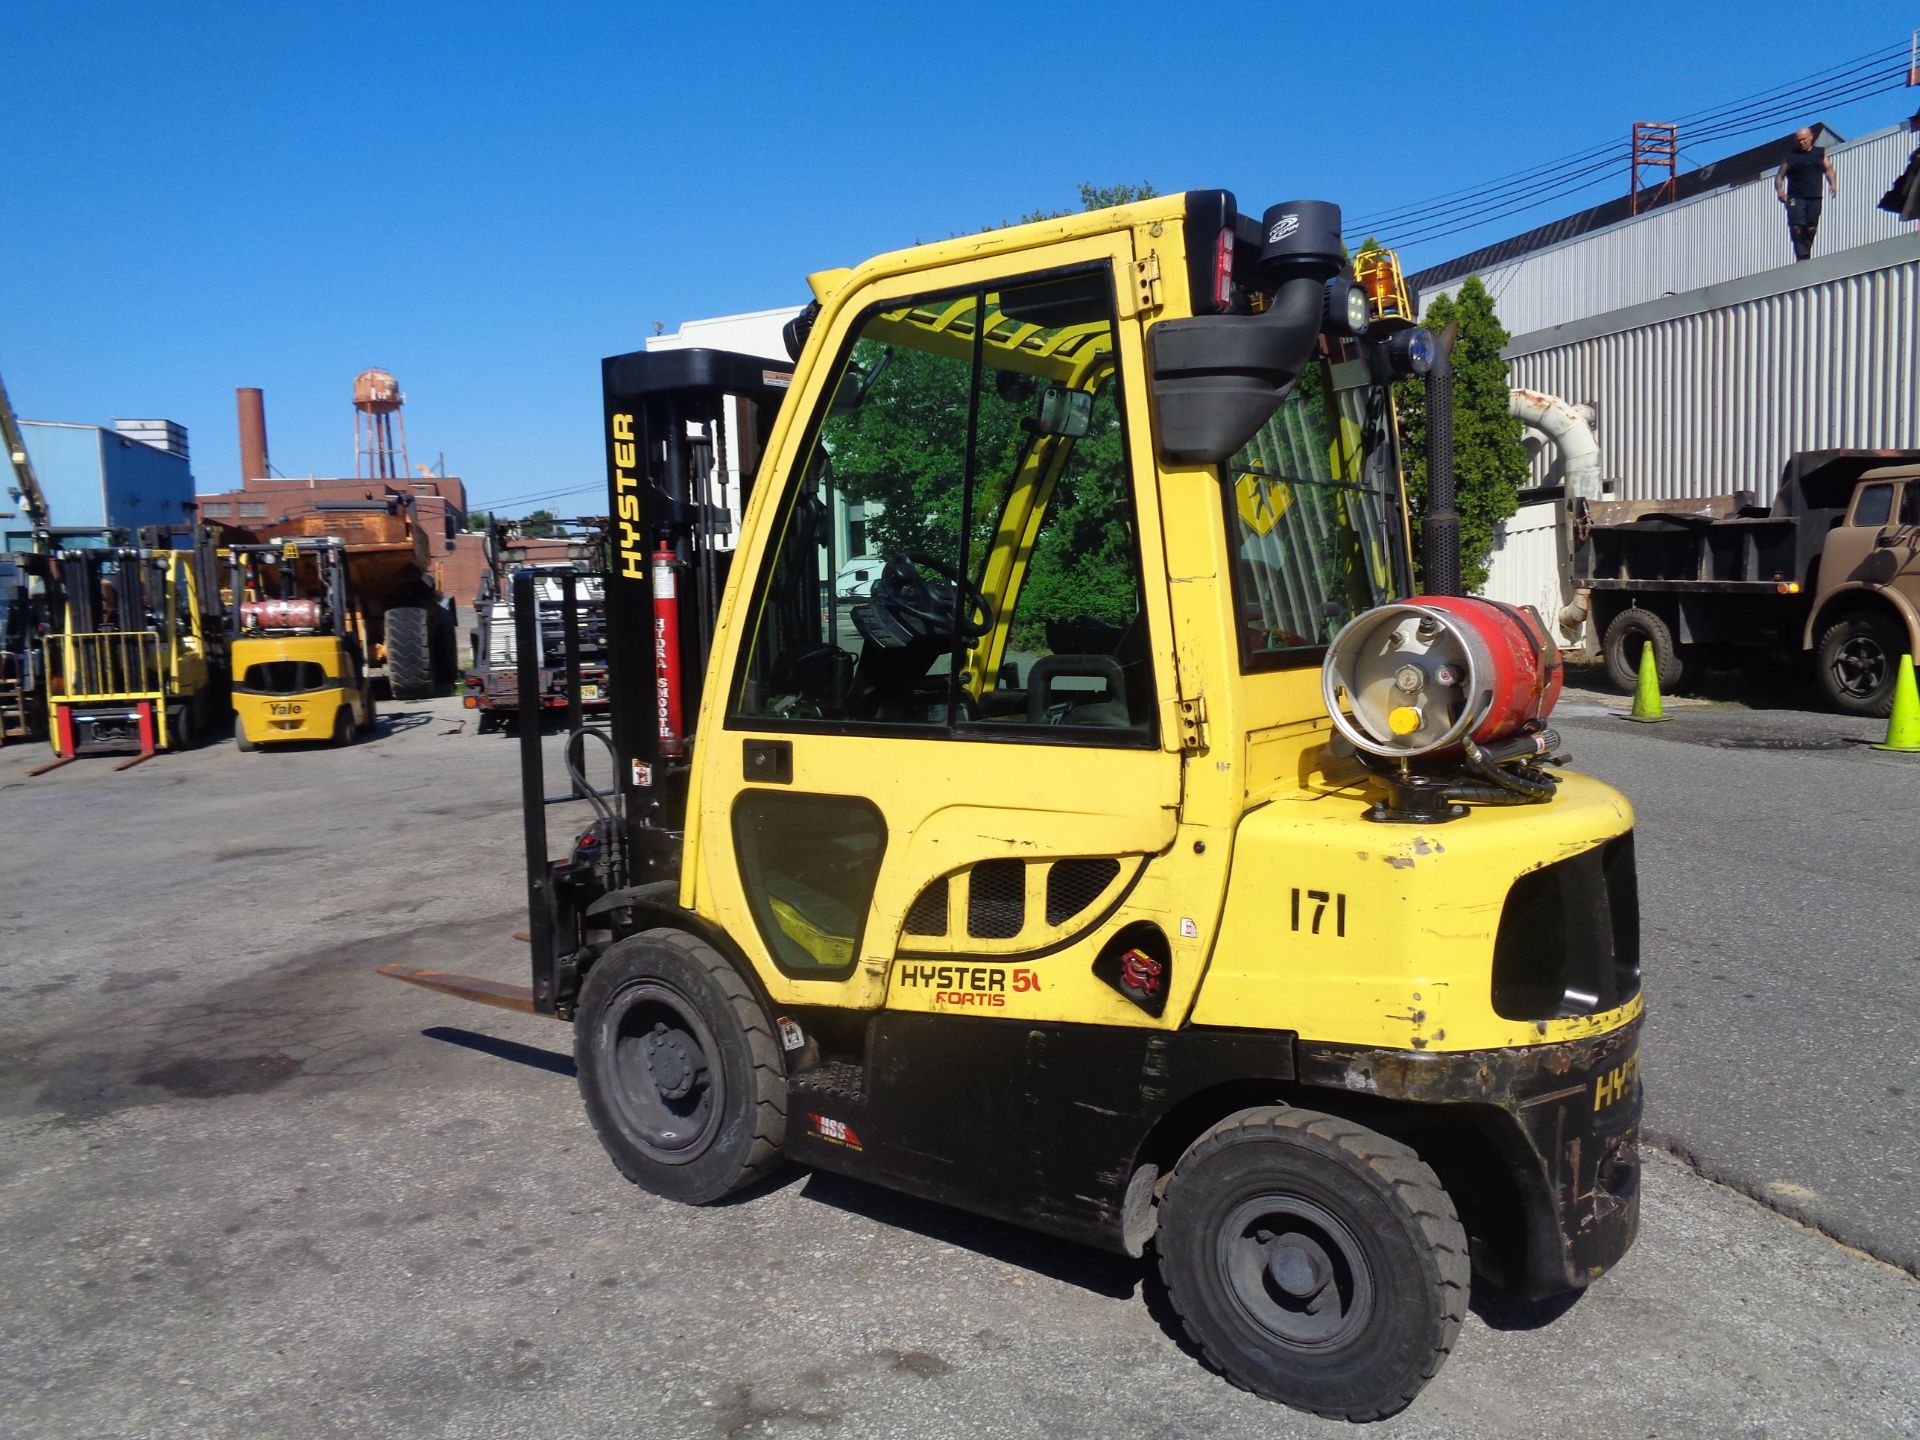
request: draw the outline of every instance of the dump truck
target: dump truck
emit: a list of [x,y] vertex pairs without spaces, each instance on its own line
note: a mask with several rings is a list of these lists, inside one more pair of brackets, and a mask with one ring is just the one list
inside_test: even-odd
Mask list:
[[[1197,1352],[1238,1386],[1320,1415],[1373,1420],[1406,1407],[1451,1350],[1474,1283],[1538,1298],[1588,1286],[1626,1253],[1638,1226],[1641,996],[1632,809],[1615,790],[1555,766],[1559,658],[1535,614],[1451,595],[1415,595],[1391,385],[1446,362],[1434,341],[1346,269],[1337,206],[1302,200],[1246,212],[1225,190],[1196,190],[896,252],[809,278],[814,300],[788,328],[788,359],[691,349],[614,355],[601,367],[613,551],[606,588],[611,714],[570,737],[565,759],[582,800],[547,796],[537,724],[521,726],[531,983],[389,964],[383,973],[460,997],[570,1022],[585,1113],[615,1167],[642,1188],[688,1203],[714,1202],[796,1161],[1159,1264],[1172,1308]],[[724,441],[749,479],[737,549],[719,546],[695,436]],[[518,576],[522,713],[538,716],[533,576]],[[593,820],[550,856],[549,801],[592,806]],[[834,577],[858,553],[885,559],[867,592],[844,601]],[[583,785],[589,748],[612,755],[613,785]],[[868,518],[856,550],[844,521],[853,500]]]
[[1920,653],[1920,450],[1836,449],[1795,454],[1786,465],[1773,504],[1759,507],[1749,491],[1690,501],[1578,501],[1572,547],[1577,587],[1571,620],[1587,623],[1613,684],[1631,693],[1644,647],[1653,647],[1662,689],[1685,689],[1707,664],[1732,664],[1753,682],[1764,683],[1804,673],[1809,659],[1824,698],[1842,712],[1878,718],[1890,714],[1900,655]]
[[384,666],[390,694],[398,700],[426,699],[453,676],[457,659],[453,614],[428,577],[430,561],[426,534],[418,525],[412,496],[390,493],[380,500],[319,502],[308,512],[245,529],[247,544],[322,537],[336,540],[342,548],[356,612],[351,631],[364,638],[368,663]]
[[235,743],[241,751],[298,741],[328,741],[342,746],[371,731],[377,715],[367,665],[366,617],[355,592],[345,539],[337,536],[308,536],[269,544],[235,545],[227,550],[233,599],[230,609]]

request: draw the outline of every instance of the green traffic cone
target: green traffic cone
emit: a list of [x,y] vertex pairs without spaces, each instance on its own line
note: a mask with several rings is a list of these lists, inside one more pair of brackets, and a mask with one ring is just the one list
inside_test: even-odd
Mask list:
[[1650,640],[1641,649],[1634,697],[1631,712],[1623,718],[1645,723],[1663,722],[1671,718],[1664,715],[1659,688],[1657,660]]
[[1899,753],[1920,753],[1920,687],[1916,686],[1914,658],[1910,653],[1902,655],[1896,676],[1893,700],[1886,739],[1872,748]]

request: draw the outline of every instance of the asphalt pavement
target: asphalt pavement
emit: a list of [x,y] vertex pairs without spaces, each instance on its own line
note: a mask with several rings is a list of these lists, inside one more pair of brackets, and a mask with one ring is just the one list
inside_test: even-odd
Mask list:
[[1664,723],[1644,726],[1620,719],[1626,701],[1601,690],[1570,693],[1556,719],[1576,766],[1617,786],[1634,802],[1648,1018],[1644,1049],[1648,1133],[1702,1170],[1891,1263],[1920,1275],[1920,938],[1920,757],[1874,750],[1887,725],[1779,703],[1762,709],[1722,700],[1669,699]]
[[[378,738],[347,750],[242,756],[223,744],[116,773],[98,762],[27,780],[42,753],[0,749],[0,1277],[0,1433],[9,1437],[992,1436],[1243,1436],[1353,1433],[1245,1396],[1204,1370],[1181,1344],[1149,1264],[1124,1261],[835,1177],[788,1172],[729,1204],[688,1210],[634,1190],[606,1162],[579,1109],[564,1026],[440,998],[372,975],[387,960],[525,980],[515,749],[444,702],[388,710]],[[1576,695],[1563,727],[1582,765],[1625,787],[1639,806],[1649,1004],[1649,1124],[1684,1156],[1649,1154],[1642,1236],[1628,1259],[1571,1306],[1518,1307],[1482,1294],[1445,1369],[1383,1436],[1914,1435],[1920,1407],[1920,1281],[1862,1251],[1897,1255],[1915,1201],[1912,1061],[1899,1047],[1914,1028],[1913,819],[1920,765],[1846,750],[1726,749],[1710,737],[1816,735],[1832,718],[1717,713],[1632,728]],[[1851,1243],[1841,1244],[1780,1211],[1797,1210]],[[556,836],[584,820],[555,806]]]

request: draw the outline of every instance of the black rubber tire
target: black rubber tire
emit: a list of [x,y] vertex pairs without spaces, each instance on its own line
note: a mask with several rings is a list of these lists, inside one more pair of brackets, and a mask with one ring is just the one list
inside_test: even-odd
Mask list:
[[661,928],[619,940],[589,969],[575,1015],[575,1055],[579,1085],[589,1119],[614,1164],[629,1180],[656,1194],[688,1204],[708,1204],[777,1169],[783,1158],[788,1093],[781,1051],[765,1009],[739,973],[713,947],[683,932]]
[[341,704],[337,709],[331,739],[331,744],[337,748],[342,748],[352,745],[357,737],[357,731],[353,721],[351,702]]
[[390,691],[394,698],[408,701],[429,698],[434,694],[434,669],[431,613],[426,607],[407,606],[388,610],[385,614],[386,667]]
[[1648,643],[1653,644],[1660,689],[1663,695],[1692,687],[1702,666],[1678,645],[1668,624],[1653,612],[1634,606],[1618,614],[1608,625],[1602,641],[1605,666],[1610,682],[1627,695],[1636,691],[1641,648]]
[[259,748],[257,743],[249,739],[245,731],[243,722],[236,716],[234,727],[234,736],[237,749],[242,752],[255,752]]
[[[1468,1246],[1453,1203],[1430,1168],[1409,1148],[1359,1124],[1317,1112],[1274,1106],[1242,1111],[1208,1131],[1181,1158],[1160,1205],[1156,1246],[1172,1306],[1204,1358],[1236,1385],[1267,1398],[1326,1417],[1358,1421],[1382,1419],[1405,1408],[1438,1370],[1451,1350],[1467,1306],[1470,1281]],[[1319,1311],[1282,1290],[1271,1266],[1306,1265],[1326,1298]]]
[[1886,718],[1891,712],[1899,661],[1908,644],[1903,629],[1890,617],[1878,611],[1854,611],[1823,630],[1816,652],[1816,672],[1821,691],[1839,711],[1869,718]]

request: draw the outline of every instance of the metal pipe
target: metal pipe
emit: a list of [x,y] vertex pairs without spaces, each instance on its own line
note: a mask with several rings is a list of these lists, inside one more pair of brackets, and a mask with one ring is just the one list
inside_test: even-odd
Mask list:
[[1542,433],[1555,445],[1567,497],[1597,500],[1602,496],[1599,446],[1586,417],[1580,408],[1558,397],[1523,388],[1510,390],[1510,414]]
[[236,388],[238,415],[241,478],[243,490],[250,480],[268,477],[269,465],[263,394],[261,389],[254,387]]
[[1426,412],[1427,510],[1423,523],[1424,592],[1441,596],[1461,596],[1460,520],[1456,510],[1453,423],[1454,380],[1450,359],[1450,343],[1441,343],[1425,380]]

